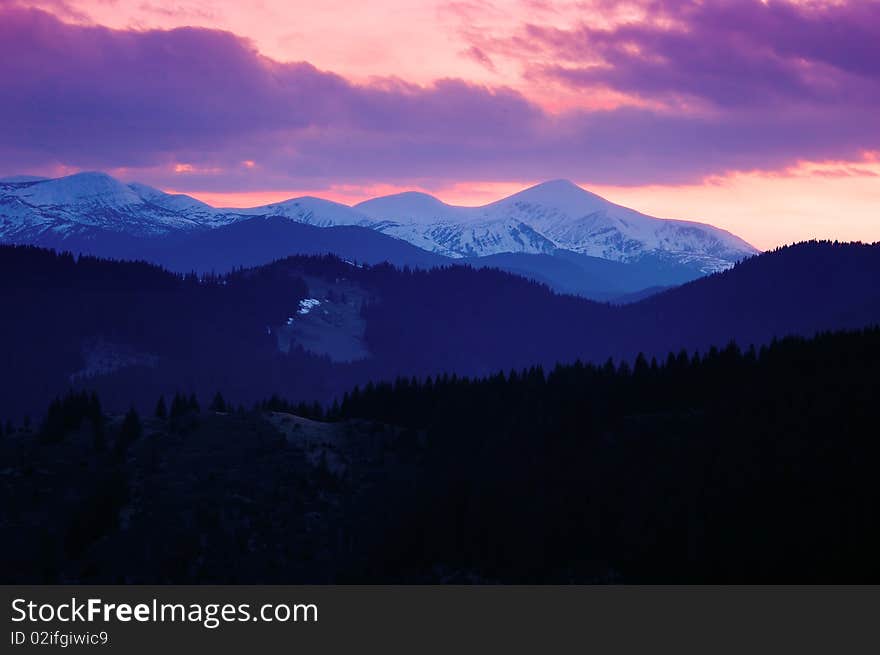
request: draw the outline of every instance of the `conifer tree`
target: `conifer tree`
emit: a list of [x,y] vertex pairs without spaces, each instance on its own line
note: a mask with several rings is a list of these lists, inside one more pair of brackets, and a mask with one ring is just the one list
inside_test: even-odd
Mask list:
[[93,447],[96,452],[103,452],[106,448],[106,443],[105,424],[103,414],[91,417],[93,433]]
[[167,408],[165,402],[164,396],[160,396],[157,403],[155,411],[155,416],[157,419],[164,420],[167,418],[168,414]]
[[213,398],[209,406],[209,410],[213,412],[225,413],[227,410],[227,404],[224,399],[221,393],[218,391]]
[[180,393],[175,393],[171,405],[170,416],[172,419],[182,417],[187,411],[187,402]]
[[131,408],[125,416],[116,443],[116,447],[117,453],[121,455],[127,450],[129,446],[140,438],[142,434],[142,427],[140,418],[135,409]]

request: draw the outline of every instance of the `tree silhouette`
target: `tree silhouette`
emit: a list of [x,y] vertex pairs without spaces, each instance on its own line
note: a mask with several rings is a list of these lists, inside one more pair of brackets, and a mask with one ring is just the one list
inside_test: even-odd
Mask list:
[[165,402],[164,396],[160,396],[157,403],[154,414],[157,419],[161,420],[165,420],[168,415],[168,411]]
[[170,416],[173,420],[179,418],[185,415],[189,410],[189,406],[185,397],[179,393],[175,393],[171,403]]
[[209,406],[209,411],[220,413],[223,413],[227,412],[227,404],[224,399],[221,393],[218,391],[214,396]]
[[142,434],[142,427],[139,415],[133,407],[126,414],[123,420],[116,442],[116,451],[118,455],[124,454],[133,443],[141,438]]

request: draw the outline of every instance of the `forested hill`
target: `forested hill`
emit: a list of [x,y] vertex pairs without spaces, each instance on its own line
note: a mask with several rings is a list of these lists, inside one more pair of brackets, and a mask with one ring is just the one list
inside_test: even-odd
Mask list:
[[743,345],[766,343],[768,339],[792,334],[811,335],[820,330],[857,328],[880,323],[880,244],[845,243],[811,241],[784,247],[741,261],[731,270],[689,283],[621,309],[621,329],[629,328],[626,337],[632,343],[639,340],[644,351],[662,355],[664,350],[707,348],[712,345],[723,346],[730,338]]
[[663,358],[670,352],[701,350],[735,341],[744,347],[791,334],[811,335],[820,330],[862,327],[880,323],[880,245],[805,243],[751,258],[731,269],[623,308],[552,293],[547,287],[498,271],[455,266],[427,271],[353,265],[334,257],[296,257],[219,277],[179,276],[146,264],[71,257],[33,248],[0,248],[0,300],[12,318],[0,324],[0,361],[4,369],[0,414],[38,412],[50,398],[72,386],[99,390],[109,407],[124,408],[131,400],[148,405],[161,393],[194,392],[204,399],[221,388],[247,404],[276,392],[293,399],[327,401],[366,381],[448,373],[479,375],[575,360],[602,362],[610,356],[632,360],[639,352]]
[[874,411],[879,400],[875,374],[880,363],[880,329],[803,339],[789,338],[753,351],[729,347],[699,356],[685,353],[655,363],[639,357],[634,364],[569,365],[468,380],[453,376],[368,386],[348,395],[323,423],[291,415],[282,401],[234,410],[219,396],[201,412],[195,398],[169,397],[147,415],[106,416],[97,397],[78,393],[52,404],[46,418],[28,429],[4,427],[0,441],[0,493],[5,513],[0,529],[4,567],[0,581],[174,583],[597,583],[875,583],[880,581],[880,484],[875,468],[880,454]]
[[701,356],[682,353],[656,364],[639,357],[633,367],[576,365],[497,376],[482,380],[441,379],[370,386],[347,396],[341,407],[342,418],[365,418],[427,430],[428,451],[419,492],[399,501],[387,520],[398,528],[398,549],[384,551],[387,570],[417,572],[440,560],[455,570],[474,570],[489,579],[569,582],[612,574],[627,582],[833,582],[878,580],[880,486],[874,469],[880,450],[873,408],[880,399],[875,377],[880,363],[880,330],[822,336],[812,340],[788,339],[745,353],[733,346]]

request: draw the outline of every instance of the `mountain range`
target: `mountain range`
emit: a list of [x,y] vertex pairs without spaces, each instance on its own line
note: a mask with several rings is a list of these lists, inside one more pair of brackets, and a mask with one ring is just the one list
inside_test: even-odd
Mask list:
[[260,265],[287,255],[333,253],[357,261],[424,267],[461,263],[509,271],[547,284],[557,291],[603,300],[679,284],[726,268],[758,251],[737,236],[706,224],[654,218],[612,203],[565,180],[548,181],[482,207],[456,207],[424,193],[409,192],[368,200],[352,207],[316,197],[303,197],[254,208],[215,208],[186,195],[169,194],[139,183],[126,184],[104,173],[80,173],[55,179],[21,177],[0,179],[0,242],[38,245],[107,257],[145,259],[176,270],[227,271],[240,266]]

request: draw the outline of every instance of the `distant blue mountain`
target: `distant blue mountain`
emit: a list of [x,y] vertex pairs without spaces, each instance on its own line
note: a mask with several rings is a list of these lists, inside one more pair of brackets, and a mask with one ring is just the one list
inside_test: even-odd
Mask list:
[[173,235],[145,245],[145,258],[174,271],[194,271],[225,273],[235,268],[258,266],[293,255],[316,255],[333,254],[344,260],[370,265],[387,262],[399,267],[428,268],[451,264],[449,259],[423,250],[406,242],[363,227],[355,226],[318,227],[272,216],[248,219],[209,231],[192,234]]
[[665,289],[703,277],[705,273],[698,267],[667,260],[657,255],[648,255],[636,262],[622,263],[565,250],[557,250],[550,254],[505,253],[477,258],[469,258],[463,261],[476,268],[494,268],[519,275],[546,284],[556,291],[601,301],[627,302],[647,296]]

